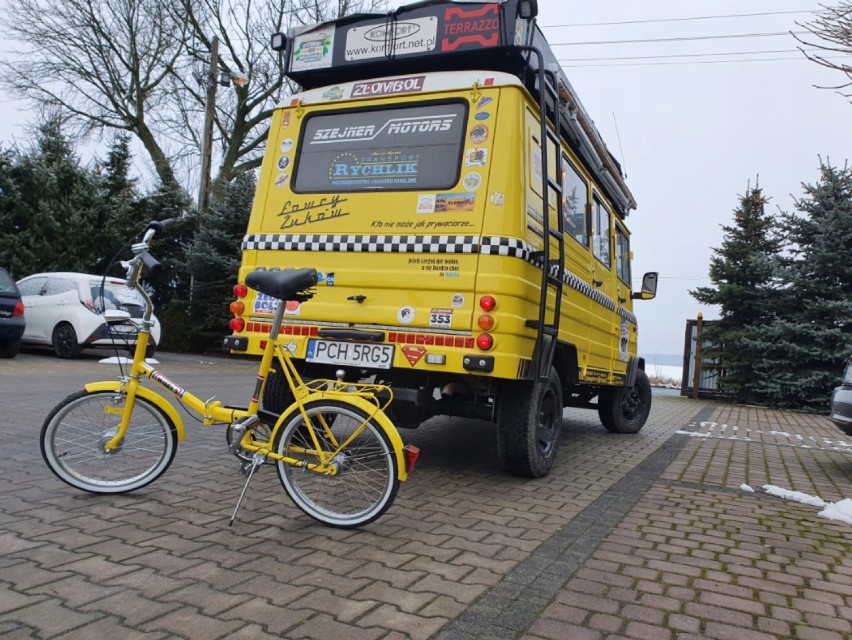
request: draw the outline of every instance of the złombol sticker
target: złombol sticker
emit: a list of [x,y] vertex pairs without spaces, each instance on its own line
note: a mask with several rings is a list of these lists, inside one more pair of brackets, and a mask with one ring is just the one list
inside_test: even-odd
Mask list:
[[286,153],[292,150],[294,143],[291,138],[285,138],[281,143],[281,150]]
[[290,163],[290,159],[289,156],[282,156],[277,160],[277,165],[280,170],[284,170],[287,169]]
[[397,318],[400,323],[405,324],[409,324],[414,321],[415,311],[412,306],[406,306],[399,309],[397,314]]
[[276,178],[274,182],[276,187],[281,188],[285,186],[289,177],[289,174],[285,172],[286,173],[280,173]]
[[475,172],[471,172],[466,175],[463,180],[463,184],[464,188],[468,191],[475,191],[481,186],[482,182],[482,178],[480,174]]

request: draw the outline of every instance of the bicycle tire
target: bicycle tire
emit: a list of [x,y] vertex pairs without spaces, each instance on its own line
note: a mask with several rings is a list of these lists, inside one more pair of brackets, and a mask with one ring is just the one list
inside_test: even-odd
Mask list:
[[116,494],[129,492],[148,485],[165,472],[173,460],[177,449],[177,431],[171,420],[152,403],[136,396],[130,424],[123,440],[115,450],[107,453],[102,446],[115,435],[121,416],[105,412],[107,406],[122,407],[126,399],[125,395],[111,391],[92,392],[81,391],[69,396],[53,409],[43,424],[40,440],[42,456],[52,472],[64,482],[78,489],[97,494]]
[[[343,442],[364,423],[366,428],[338,456],[338,473],[332,476],[310,471],[304,468],[278,461],[277,466],[279,477],[289,497],[302,511],[315,520],[336,528],[351,529],[371,523],[384,514],[393,502],[399,488],[398,466],[393,446],[383,429],[361,409],[341,401],[316,400],[305,404],[304,411],[312,423],[321,445],[328,445],[327,450],[337,449],[323,435],[321,415],[337,442]],[[276,453],[308,462],[319,460],[317,453],[293,451],[295,449],[314,449],[302,411],[297,411],[282,428],[276,442]]]

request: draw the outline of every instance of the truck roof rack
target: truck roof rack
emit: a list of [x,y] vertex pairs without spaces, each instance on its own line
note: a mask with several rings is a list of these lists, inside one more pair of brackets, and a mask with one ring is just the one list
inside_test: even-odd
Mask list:
[[[537,0],[492,0],[488,2],[471,2],[464,0],[426,0],[400,7],[385,14],[354,14],[331,21],[290,30],[286,39],[285,74],[305,89],[384,76],[460,70],[490,70],[510,73],[519,78],[535,99],[545,104],[548,118],[562,118],[561,129],[569,146],[582,157],[585,165],[623,218],[637,205],[626,184],[619,164],[608,150],[536,22]],[[555,80],[558,104],[548,103],[538,85],[538,56],[529,54],[529,46],[540,50],[547,75]]]

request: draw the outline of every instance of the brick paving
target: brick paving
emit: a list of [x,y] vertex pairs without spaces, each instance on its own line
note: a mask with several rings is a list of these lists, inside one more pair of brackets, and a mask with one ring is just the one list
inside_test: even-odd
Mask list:
[[[547,478],[534,482],[510,477],[500,470],[491,424],[440,417],[402,436],[423,450],[416,472],[401,488],[394,506],[376,523],[355,532],[317,526],[289,503],[272,468],[262,468],[233,528],[226,524],[242,485],[220,429],[202,427],[185,417],[187,434],[168,473],[147,488],[124,496],[91,496],[62,485],[44,466],[37,445],[41,422],[53,404],[86,381],[112,377],[115,370],[91,357],[69,363],[40,353],[26,353],[0,364],[0,404],[3,408],[0,502],[0,638],[364,638],[369,639],[564,638],[852,638],[852,526],[819,518],[816,509],[760,493],[762,484],[774,484],[836,501],[852,495],[852,447],[824,417],[711,404],[674,397],[656,397],[650,424],[637,436],[615,436],[601,428],[593,411],[567,410],[557,466]],[[166,355],[161,369],[199,395],[239,405],[252,388],[254,363]],[[741,492],[741,483],[749,483],[758,493]]]

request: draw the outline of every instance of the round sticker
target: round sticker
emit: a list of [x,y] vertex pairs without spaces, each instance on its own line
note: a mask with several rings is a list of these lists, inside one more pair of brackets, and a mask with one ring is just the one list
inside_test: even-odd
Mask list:
[[451,301],[452,307],[457,308],[464,306],[464,296],[461,294],[453,294]]
[[278,159],[277,165],[279,169],[283,171],[283,170],[287,169],[290,163],[290,158],[287,156],[283,156]]
[[469,139],[472,144],[483,144],[488,139],[489,131],[488,127],[482,124],[478,124],[472,128],[469,135]]
[[411,306],[407,306],[400,309],[397,314],[398,321],[402,324],[409,324],[414,321],[415,311]]
[[466,175],[463,180],[463,184],[464,188],[468,191],[475,191],[481,186],[482,182],[482,178],[480,174],[475,172],[471,172]]
[[287,138],[282,141],[281,146],[281,150],[285,153],[289,152],[293,147],[293,141],[291,138]]
[[279,188],[283,188],[286,184],[290,174],[286,173],[280,173],[276,178],[274,182],[275,186]]

